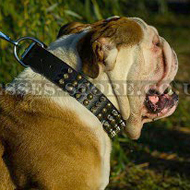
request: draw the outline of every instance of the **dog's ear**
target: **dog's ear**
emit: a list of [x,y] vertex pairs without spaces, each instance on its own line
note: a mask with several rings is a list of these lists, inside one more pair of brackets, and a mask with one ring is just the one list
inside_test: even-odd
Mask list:
[[109,38],[105,37],[101,37],[96,39],[97,40],[91,40],[93,39],[92,34],[93,36],[92,32],[89,32],[79,41],[78,46],[78,50],[82,63],[82,70],[84,74],[92,78],[97,78],[101,71],[109,71],[113,69],[115,64],[116,56],[117,58],[118,51],[114,43],[111,42]]
[[88,28],[88,24],[84,24],[79,22],[72,22],[68,23],[64,25],[61,27],[57,36],[57,38],[60,38],[61,36],[71,34],[80,32],[86,28],[87,26]]
[[96,78],[100,73],[100,71],[108,71],[114,68],[115,62],[118,54],[118,50],[123,46],[131,46],[135,44],[139,43],[142,38],[143,34],[142,30],[139,24],[129,19],[123,17],[121,18],[119,17],[115,18],[110,19],[102,20],[90,25],[89,30],[83,38],[79,41],[78,45],[78,49],[79,55],[82,61],[83,69],[84,73],[92,78]]

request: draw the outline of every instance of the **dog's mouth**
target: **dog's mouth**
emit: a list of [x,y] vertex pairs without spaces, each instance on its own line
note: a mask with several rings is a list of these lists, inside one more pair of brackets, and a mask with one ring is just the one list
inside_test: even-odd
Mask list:
[[154,119],[158,118],[165,117],[172,114],[177,106],[178,100],[178,95],[173,91],[171,87],[169,87],[162,93],[161,94],[158,90],[152,89],[150,89],[146,95],[145,101],[144,104],[147,112],[144,117],[144,119]]

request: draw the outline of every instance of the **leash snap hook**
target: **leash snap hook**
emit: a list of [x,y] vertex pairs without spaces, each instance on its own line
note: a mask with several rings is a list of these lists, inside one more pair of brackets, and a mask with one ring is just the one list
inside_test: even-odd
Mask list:
[[13,40],[8,36],[2,32],[0,30],[0,38],[1,38],[7,41],[8,42],[12,43],[14,46],[18,46],[18,42]]

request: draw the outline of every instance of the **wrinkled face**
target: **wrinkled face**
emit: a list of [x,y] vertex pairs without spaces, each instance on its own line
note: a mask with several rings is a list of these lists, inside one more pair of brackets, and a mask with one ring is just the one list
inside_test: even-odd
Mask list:
[[[153,121],[171,115],[175,111],[177,104],[178,100],[178,96],[173,92],[170,86],[171,81],[173,80],[177,72],[178,68],[178,64],[177,57],[174,51],[170,46],[165,39],[160,36],[157,30],[153,27],[148,25],[140,19],[136,18],[131,18],[140,25],[143,31],[143,37],[139,44],[134,46],[134,50],[131,52],[132,56],[132,63],[127,76],[128,85],[133,85],[134,93],[128,93],[128,97],[130,106],[130,115],[127,121],[126,131],[132,138],[137,139],[140,135],[141,129],[144,123]],[[125,51],[128,51],[127,47],[120,56],[125,56]],[[127,60],[127,57],[123,59]],[[127,64],[123,62],[122,64]]]
[[87,75],[95,80],[100,79],[102,74],[108,77],[110,83],[114,84],[115,82],[120,84],[120,87],[116,89],[115,85],[112,85],[113,91],[116,97],[119,109],[123,117],[126,121],[126,132],[131,138],[135,139],[139,138],[143,124],[154,120],[169,116],[175,111],[179,97],[171,90],[170,84],[176,74],[178,67],[178,63],[176,54],[164,38],[160,37],[158,31],[153,27],[146,24],[145,22],[138,18],[113,17],[108,19],[100,21],[91,25],[86,25],[79,23],[73,23],[63,27],[61,33],[66,34],[82,32],[86,29],[86,34],[79,43],[78,51],[83,65],[83,72]]

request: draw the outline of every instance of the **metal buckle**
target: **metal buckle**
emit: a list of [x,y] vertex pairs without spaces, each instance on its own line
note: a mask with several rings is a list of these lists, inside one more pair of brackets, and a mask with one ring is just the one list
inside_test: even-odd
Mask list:
[[17,60],[22,66],[26,67],[28,66],[24,64],[24,63],[19,57],[17,53],[17,47],[21,44],[19,44],[20,42],[26,40],[30,40],[34,42],[26,49],[24,53],[21,57],[23,58],[27,51],[28,52],[33,46],[33,44],[34,46],[36,42],[37,43],[43,47],[44,49],[44,44],[35,38],[31,37],[23,37],[21,38],[20,38],[16,41],[17,45],[14,45],[14,55]]
[[40,46],[44,48],[44,44],[40,41],[33,37],[22,37],[15,41],[10,38],[10,37],[6,35],[2,32],[0,30],[0,38],[1,38],[9,42],[14,45],[14,50],[13,48],[14,54],[14,55],[16,59],[22,66],[27,67],[26,63],[25,65],[24,63],[19,57],[17,51],[17,47],[20,46],[20,42],[26,40],[30,40],[34,42],[26,49],[24,53],[21,57],[21,58],[25,57],[23,56],[26,55],[26,54],[36,43],[40,45]]

